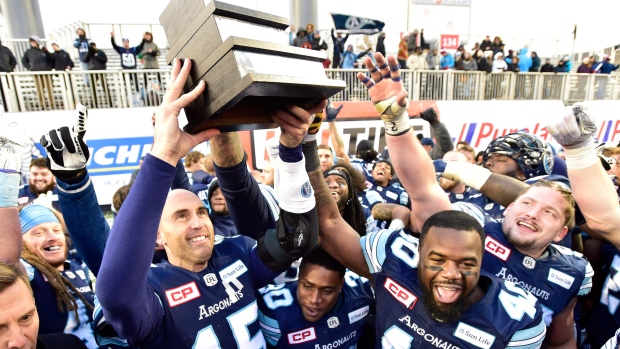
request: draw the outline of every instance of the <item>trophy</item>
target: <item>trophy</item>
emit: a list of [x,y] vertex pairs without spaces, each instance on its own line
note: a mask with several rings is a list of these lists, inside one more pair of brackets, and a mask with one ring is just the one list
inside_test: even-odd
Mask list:
[[323,52],[295,47],[288,45],[288,34],[284,31],[289,25],[286,18],[218,1],[192,0],[171,0],[160,17],[160,21],[170,45],[166,60],[170,64],[175,57],[193,59],[190,75],[184,88],[185,92],[191,91],[202,79],[207,83],[204,93],[184,109],[189,123],[184,127],[185,132],[194,133],[210,128],[216,128],[223,132],[277,127],[269,117],[269,112],[291,104],[306,108],[311,107],[321,100],[330,97],[344,89],[346,85],[344,81],[328,79],[321,62],[327,58]]

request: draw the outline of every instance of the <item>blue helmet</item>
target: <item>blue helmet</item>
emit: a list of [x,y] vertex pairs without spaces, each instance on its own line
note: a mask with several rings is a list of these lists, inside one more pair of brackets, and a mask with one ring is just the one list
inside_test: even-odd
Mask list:
[[554,159],[550,146],[542,139],[535,135],[527,133],[511,133],[495,139],[490,143],[485,151],[483,159],[485,164],[489,156],[497,154],[508,156],[515,160],[526,178],[530,178],[538,176],[551,174],[553,169]]

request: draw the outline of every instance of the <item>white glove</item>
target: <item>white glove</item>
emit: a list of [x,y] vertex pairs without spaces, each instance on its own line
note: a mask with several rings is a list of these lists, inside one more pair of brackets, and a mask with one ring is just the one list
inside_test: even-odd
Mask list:
[[577,148],[582,148],[592,144],[594,135],[597,129],[594,118],[589,114],[587,106],[582,103],[576,103],[571,107],[565,107],[563,114],[553,119],[546,127],[554,139],[566,149]]
[[0,168],[5,170],[14,171],[17,173],[21,172],[22,162],[22,156],[20,152],[21,149],[17,146],[13,144],[8,143],[4,143],[0,139]]
[[53,201],[53,195],[52,191],[48,191],[47,193],[41,194],[35,199],[33,200],[33,204],[41,205],[46,207],[50,209],[53,209],[52,203]]

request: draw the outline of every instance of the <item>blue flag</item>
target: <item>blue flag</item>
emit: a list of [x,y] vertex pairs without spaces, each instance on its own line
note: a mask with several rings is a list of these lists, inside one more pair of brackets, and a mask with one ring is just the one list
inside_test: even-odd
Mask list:
[[332,13],[333,20],[335,25],[336,32],[344,34],[374,34],[378,33],[382,31],[385,25],[385,23],[381,21],[341,14]]

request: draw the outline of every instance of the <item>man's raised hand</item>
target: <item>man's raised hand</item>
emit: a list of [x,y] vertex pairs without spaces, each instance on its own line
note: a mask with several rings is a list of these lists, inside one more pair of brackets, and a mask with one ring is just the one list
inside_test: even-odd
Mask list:
[[381,53],[375,53],[376,67],[370,57],[365,57],[365,63],[370,73],[370,78],[362,73],[358,73],[357,77],[368,89],[369,95],[377,111],[384,122],[386,127],[386,133],[393,136],[401,135],[409,131],[410,127],[409,118],[407,112],[408,104],[407,92],[404,88],[401,77],[400,70],[400,66],[394,56],[388,56],[387,61]]
[[563,113],[552,119],[546,127],[549,132],[555,140],[565,148],[578,148],[593,144],[594,139],[594,135],[597,129],[594,118],[590,114],[586,105],[582,103],[576,103],[570,107],[565,107]]
[[173,67],[171,73],[170,87],[164,96],[162,104],[159,106],[155,114],[154,143],[151,153],[154,156],[176,167],[177,162],[197,145],[210,139],[220,132],[215,129],[209,129],[193,135],[185,132],[180,129],[178,123],[178,117],[181,109],[187,106],[204,92],[205,82],[201,80],[198,84],[192,91],[184,94],[183,89],[190,71],[192,63],[190,59],[185,59],[182,68],[180,60],[175,58],[173,62]]
[[42,136],[40,140],[41,145],[45,148],[47,155],[47,160],[48,166],[53,174],[61,180],[66,181],[78,176],[86,166],[90,156],[88,148],[83,140],[86,130],[86,124],[88,117],[87,107],[79,103],[76,109],[75,123],[72,129],[67,126],[52,130]]

